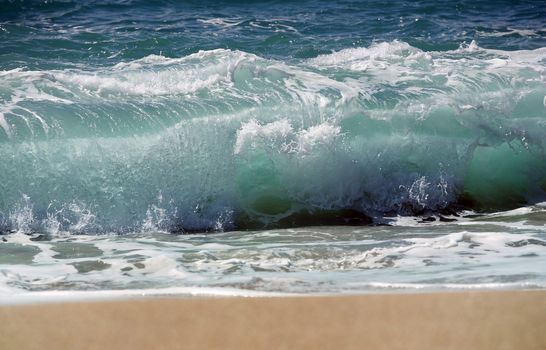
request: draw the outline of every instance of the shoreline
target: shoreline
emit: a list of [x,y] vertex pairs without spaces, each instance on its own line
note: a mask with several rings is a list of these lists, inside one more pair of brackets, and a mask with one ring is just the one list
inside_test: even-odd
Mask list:
[[500,286],[493,284],[487,286],[483,284],[479,286],[469,286],[453,285],[436,288],[430,285],[412,288],[405,284],[399,284],[390,288],[384,287],[373,289],[338,292],[311,292],[307,293],[263,291],[246,289],[215,287],[175,287],[136,289],[77,290],[48,290],[19,293],[0,293],[0,307],[75,303],[104,302],[120,302],[165,299],[197,299],[267,298],[307,298],[330,297],[350,297],[384,295],[448,294],[481,293],[546,291],[543,286],[531,285],[525,288],[519,285],[504,285]]
[[546,349],[546,290],[527,290],[523,291],[478,291],[393,293],[333,296],[191,297],[187,298],[169,297],[98,301],[82,301],[0,306],[0,349],[174,349],[182,348],[233,349],[293,349],[297,348],[376,349]]

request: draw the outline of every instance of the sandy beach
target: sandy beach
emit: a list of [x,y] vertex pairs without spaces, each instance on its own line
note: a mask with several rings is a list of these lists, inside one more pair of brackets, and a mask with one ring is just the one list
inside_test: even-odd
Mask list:
[[172,298],[85,302],[52,303],[6,306],[0,307],[0,349],[296,349],[546,349],[546,291],[498,291],[494,292],[450,292],[403,294],[378,294],[355,296],[323,296],[256,298]]

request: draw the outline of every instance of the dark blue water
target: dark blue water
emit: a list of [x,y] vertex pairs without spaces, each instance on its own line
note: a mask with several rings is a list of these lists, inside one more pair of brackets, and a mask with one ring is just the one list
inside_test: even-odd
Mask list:
[[546,46],[546,3],[542,1],[181,1],[1,1],[0,6],[0,69],[11,69],[23,66],[32,69],[44,69],[78,67],[89,65],[109,65],[154,54],[162,54],[168,57],[181,57],[198,51],[221,48],[245,51],[264,57],[283,60],[308,58],[351,47],[366,47],[374,42],[391,41],[397,39],[423,50],[455,50],[461,43],[476,40],[481,47],[506,50],[533,49]]

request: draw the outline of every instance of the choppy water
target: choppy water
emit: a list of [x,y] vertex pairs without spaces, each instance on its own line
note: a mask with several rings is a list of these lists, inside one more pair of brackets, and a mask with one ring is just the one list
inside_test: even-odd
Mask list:
[[[0,243],[1,292],[11,296],[28,291],[89,290],[146,290],[161,288],[190,288],[191,292],[251,290],[259,292],[351,292],[390,288],[449,288],[478,287],[511,288],[544,287],[546,222],[542,202],[546,201],[546,6],[539,1],[395,1],[201,2],[141,1],[0,1],[0,230],[6,242]],[[206,232],[215,234],[175,235],[169,233]],[[454,218],[456,222],[439,221],[440,216]],[[468,218],[469,213],[486,214]]]

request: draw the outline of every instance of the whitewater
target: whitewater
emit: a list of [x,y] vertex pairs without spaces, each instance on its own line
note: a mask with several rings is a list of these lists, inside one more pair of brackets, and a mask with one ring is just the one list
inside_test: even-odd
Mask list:
[[413,215],[449,209],[503,209],[545,200],[546,168],[543,149],[546,132],[545,50],[499,51],[482,49],[474,43],[456,50],[444,52],[424,52],[400,41],[375,44],[368,48],[349,49],[290,64],[231,50],[202,51],[182,58],[151,56],[96,71],[34,71],[19,69],[2,72],[4,103],[0,120],[4,136],[0,149],[4,161],[0,177],[4,187],[0,213],[3,231],[34,230],[62,230],[104,232],[129,232],[151,223],[169,231],[265,228],[307,218],[354,216],[371,221],[387,214]]

